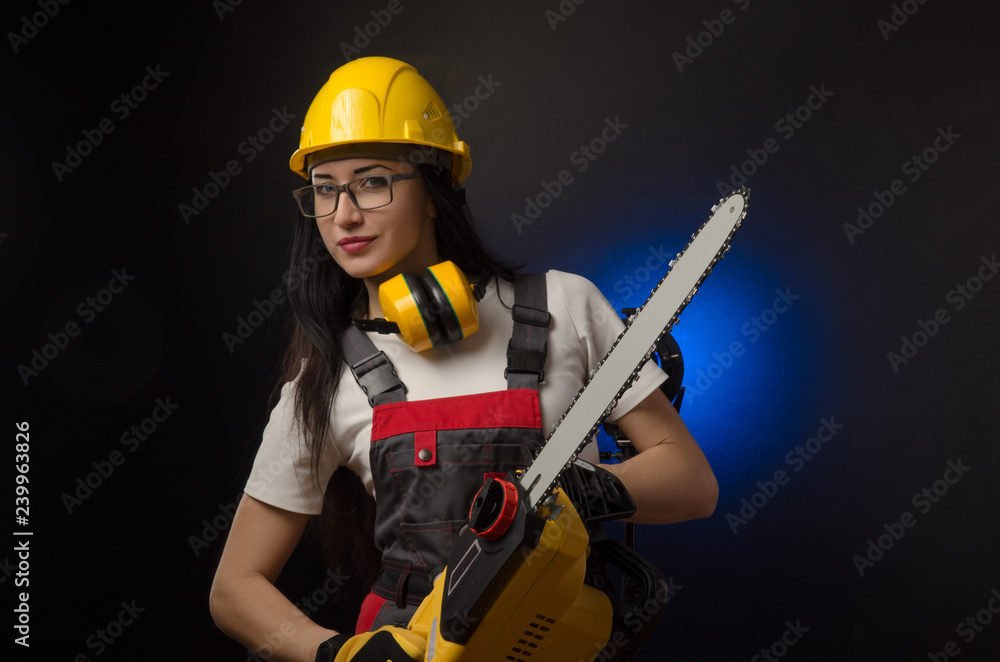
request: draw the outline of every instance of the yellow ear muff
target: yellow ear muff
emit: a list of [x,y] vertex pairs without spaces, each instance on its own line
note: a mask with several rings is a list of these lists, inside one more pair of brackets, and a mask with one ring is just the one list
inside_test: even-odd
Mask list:
[[478,329],[478,313],[477,300],[473,295],[473,290],[464,273],[450,260],[431,267],[424,272],[430,274],[439,288],[447,304],[442,303],[441,307],[451,312],[451,317],[442,317],[455,325],[455,330],[448,334],[458,340],[468,337]]
[[385,318],[399,327],[399,332],[404,342],[420,352],[436,345],[459,340],[469,336],[478,329],[478,307],[472,289],[465,275],[453,262],[448,261],[428,268],[419,274],[403,273],[381,284],[379,291],[379,301]]
[[384,317],[398,326],[400,335],[403,341],[417,351],[422,351],[432,346],[430,336],[416,300],[403,273],[384,282],[379,289],[379,301]]

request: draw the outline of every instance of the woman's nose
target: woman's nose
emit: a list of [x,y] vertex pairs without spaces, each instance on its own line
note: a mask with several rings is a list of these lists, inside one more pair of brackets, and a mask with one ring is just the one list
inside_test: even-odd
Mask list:
[[336,211],[334,213],[334,222],[338,225],[345,226],[357,224],[362,220],[361,210],[356,206],[350,196],[345,192],[340,192]]

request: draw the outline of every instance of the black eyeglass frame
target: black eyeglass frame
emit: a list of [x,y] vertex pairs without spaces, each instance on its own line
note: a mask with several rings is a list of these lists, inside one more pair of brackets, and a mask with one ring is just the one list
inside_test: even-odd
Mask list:
[[[339,207],[339,201],[342,193],[346,193],[354,205],[359,209],[367,211],[384,207],[392,203],[394,197],[392,183],[417,178],[423,176],[419,171],[409,173],[397,173],[390,175],[381,175],[377,174],[360,177],[350,181],[343,185],[339,185],[329,182],[311,185],[293,190],[292,194],[298,204],[301,213],[308,218],[320,218],[331,215],[336,212]],[[351,184],[375,177],[386,177],[389,182],[389,200],[383,204],[370,207],[361,207],[354,193],[350,188]],[[316,188],[321,187],[331,187],[336,191],[336,195],[333,210],[325,214],[311,214],[306,211],[305,202],[309,196],[313,196]]]

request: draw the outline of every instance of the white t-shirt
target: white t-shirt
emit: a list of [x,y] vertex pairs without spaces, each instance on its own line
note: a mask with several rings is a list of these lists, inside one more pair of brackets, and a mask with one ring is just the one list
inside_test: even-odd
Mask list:
[[[372,407],[349,369],[343,370],[331,414],[332,437],[325,446],[317,484],[308,452],[294,420],[294,381],[286,384],[267,425],[244,493],[271,505],[302,514],[320,514],[327,482],[335,469],[344,465],[357,474],[371,495],[373,488],[369,459]],[[460,341],[416,353],[396,335],[369,334],[370,340],[387,355],[407,390],[406,399],[412,401],[505,390],[506,347],[512,331],[513,286],[500,280],[500,298],[492,285],[479,305],[479,331]],[[547,331],[547,353],[544,381],[539,387],[543,432],[546,436],[579,391],[590,372],[606,354],[623,327],[621,319],[590,280],[571,274],[551,270],[546,274],[547,306],[552,318]],[[629,411],[667,379],[666,374],[650,361],[607,420],[614,420]]]

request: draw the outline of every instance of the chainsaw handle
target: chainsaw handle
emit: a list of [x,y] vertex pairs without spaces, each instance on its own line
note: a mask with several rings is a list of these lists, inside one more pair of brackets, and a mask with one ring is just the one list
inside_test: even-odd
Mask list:
[[608,595],[613,608],[612,632],[624,634],[627,642],[611,651],[602,659],[627,661],[633,659],[649,635],[656,627],[669,596],[669,587],[658,568],[645,559],[633,549],[616,540],[591,541],[590,561],[616,567],[628,578],[637,591],[631,598]]

